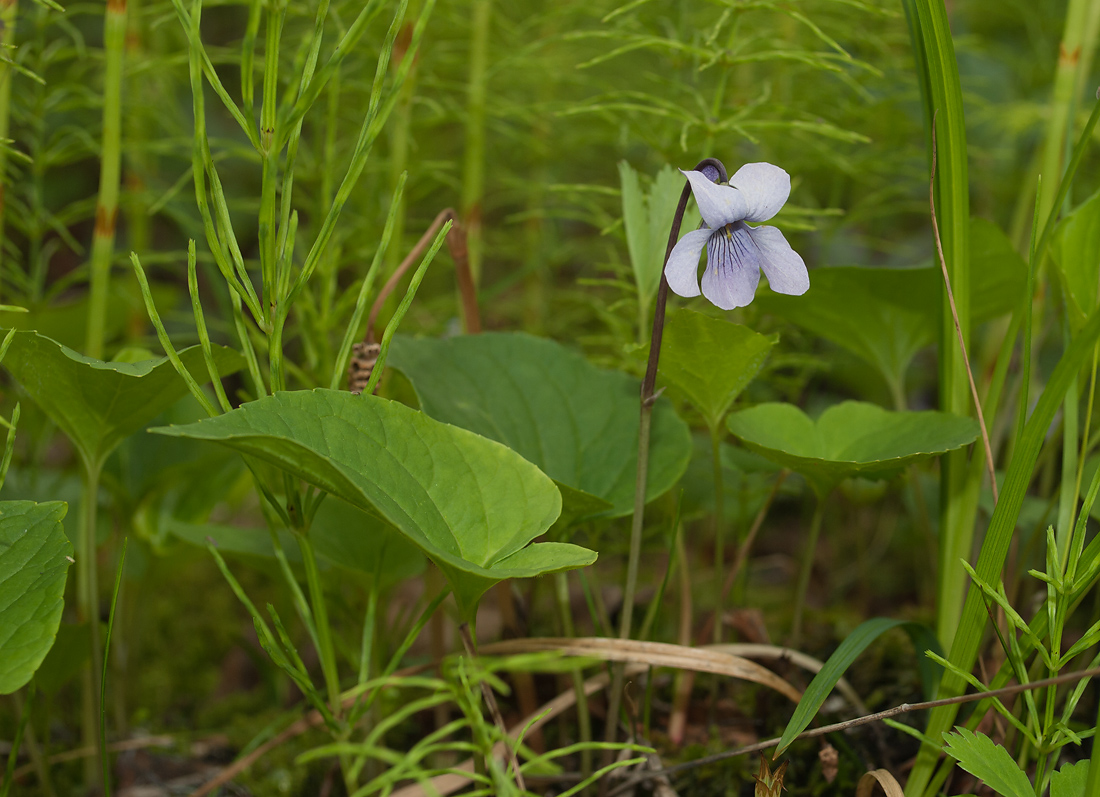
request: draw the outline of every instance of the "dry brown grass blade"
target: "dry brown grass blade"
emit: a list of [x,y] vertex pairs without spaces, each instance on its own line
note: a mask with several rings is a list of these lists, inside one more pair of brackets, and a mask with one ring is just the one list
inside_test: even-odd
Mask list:
[[857,785],[856,797],[872,797],[876,786],[880,786],[886,797],[904,797],[903,789],[891,773],[884,769],[878,769],[864,774]]
[[754,682],[777,691],[797,703],[802,693],[785,680],[762,666],[743,657],[706,648],[697,648],[671,644],[624,639],[598,638],[552,638],[548,637],[506,641],[484,646],[481,650],[482,654],[505,655],[549,651],[607,661],[640,663],[656,667],[666,667],[712,673]]

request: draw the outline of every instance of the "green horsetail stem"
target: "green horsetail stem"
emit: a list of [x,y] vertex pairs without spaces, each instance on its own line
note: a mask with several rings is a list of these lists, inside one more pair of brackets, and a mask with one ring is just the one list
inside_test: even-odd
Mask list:
[[[11,104],[11,91],[13,68],[5,61],[0,61],[0,141],[8,139],[10,128]],[[17,18],[17,7],[16,0],[0,0],[0,47],[7,53],[14,44],[15,25]],[[7,164],[7,149],[0,145],[0,242],[4,241],[4,193],[7,180],[6,168]],[[2,267],[0,267],[0,297],[3,293]],[[2,247],[0,247],[0,266],[2,266]]]
[[465,150],[461,199],[461,212],[467,235],[469,265],[476,285],[480,281],[483,256],[482,219],[485,177],[486,123],[486,106],[488,75],[489,39],[492,11],[492,0],[475,0],[471,14],[469,65],[467,84],[467,110],[465,132]]
[[104,47],[105,55],[102,136],[100,159],[100,175],[90,267],[90,293],[87,326],[85,338],[85,354],[102,360],[110,282],[110,273],[113,257],[120,184],[122,71],[124,62],[127,25],[127,0],[108,0],[104,20]]

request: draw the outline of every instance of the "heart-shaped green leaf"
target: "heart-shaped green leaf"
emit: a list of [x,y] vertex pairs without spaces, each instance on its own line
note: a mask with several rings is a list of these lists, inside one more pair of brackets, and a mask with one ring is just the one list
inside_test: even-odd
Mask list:
[[659,370],[663,379],[697,409],[711,428],[717,428],[737,396],[759,373],[779,336],[763,336],[746,327],[688,310],[681,310],[671,315],[665,324]]
[[[122,440],[136,432],[187,393],[187,386],[166,357],[136,363],[106,362],[86,357],[33,331],[19,331],[2,363],[33,399],[70,438],[88,468],[97,469]],[[182,362],[200,384],[209,380],[201,348],[194,346],[179,352]],[[214,350],[215,363],[223,376],[243,366],[243,358],[232,349],[216,346]]]
[[[606,502],[602,512],[617,517],[633,511],[639,414],[639,383],[625,374],[601,369],[556,342],[520,333],[488,333],[440,340],[395,336],[387,362],[411,380],[425,413],[437,419],[468,429],[509,446],[560,484]],[[654,409],[646,497],[651,500],[667,491],[683,474],[691,455],[690,431],[667,402],[658,402]]]
[[[927,267],[906,269],[847,267],[827,268],[814,271],[811,288],[804,296],[793,297],[770,293],[760,294],[755,303],[850,351],[878,369],[897,397],[904,393],[904,376],[915,353],[937,341],[941,324],[943,276],[939,264]],[[1027,267],[1003,232],[988,220],[972,219],[970,232],[971,254],[971,323],[988,321],[1014,309],[1021,300],[1026,285]]]
[[472,619],[479,596],[495,582],[584,566],[596,560],[593,552],[575,545],[548,543],[528,544],[547,530],[561,511],[560,493],[548,477],[505,446],[435,420],[422,413],[381,398],[320,389],[310,391],[284,392],[243,405],[224,415],[181,426],[159,427],[152,432],[215,441],[273,464],[363,510],[382,516],[429,556],[447,575],[464,618]]
[[53,644],[62,615],[64,589],[73,549],[63,530],[61,522],[68,510],[64,502],[35,503],[28,501],[0,501],[0,694],[9,694],[20,688],[30,680]]
[[973,442],[980,432],[975,420],[934,411],[912,412],[893,412],[872,404],[848,401],[830,407],[815,422],[792,404],[769,403],[731,414],[726,425],[747,447],[803,475],[822,496],[844,478],[857,475],[869,478],[887,477],[908,463],[959,448]]

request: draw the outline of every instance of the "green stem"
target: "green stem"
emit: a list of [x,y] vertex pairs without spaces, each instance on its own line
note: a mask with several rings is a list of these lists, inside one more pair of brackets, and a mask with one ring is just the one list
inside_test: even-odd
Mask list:
[[[630,638],[644,522],[652,409],[656,398],[655,388],[669,287],[662,268],[662,275],[656,301],[646,374],[642,383],[635,492],[627,570],[619,635],[622,640]],[[608,695],[608,710],[605,740],[613,744],[617,736],[617,726],[625,668],[620,664],[613,668],[611,688]],[[664,261],[666,263],[678,239],[683,217],[691,192],[689,183],[685,183],[670,230]],[[696,165],[696,170],[714,173],[719,183],[728,180],[724,166],[716,159],[708,158]],[[611,761],[607,754],[605,764]]]
[[[579,740],[581,744],[581,772],[583,777],[588,777],[593,770],[592,751],[590,747],[592,739],[591,721],[587,698],[584,687],[584,680],[580,670],[575,669],[571,672],[576,702]],[[575,637],[575,628],[573,624],[567,573],[559,572],[554,575],[555,583],[555,594],[562,623],[562,629],[565,636],[571,638]]]
[[332,710],[334,716],[339,717],[341,712],[340,689],[335,652],[323,591],[320,574],[312,542],[307,532],[299,531],[295,534],[302,556],[316,632],[318,652]]
[[712,462],[715,494],[714,521],[715,547],[714,551],[715,597],[715,611],[713,640],[715,644],[721,644],[723,635],[724,591],[721,587],[724,581],[724,548],[725,538],[724,495],[724,477],[721,459],[721,449],[722,435],[718,427],[712,427],[710,431],[712,448]]
[[104,87],[99,192],[96,209],[92,251],[90,262],[90,294],[84,352],[90,357],[102,360],[105,338],[105,331],[120,184],[121,142],[121,110],[122,76],[127,25],[127,6],[125,0],[108,0],[104,20]]
[[96,766],[99,750],[99,718],[101,710],[99,694],[99,685],[101,680],[102,650],[99,625],[96,529],[98,488],[100,472],[99,463],[92,465],[85,464],[82,503],[81,528],[81,545],[78,590],[78,616],[88,627],[91,654],[90,665],[84,676],[82,702],[82,738],[85,746],[95,749],[97,754],[85,759],[85,783],[90,784],[95,783],[97,775]]
[[795,601],[791,647],[797,647],[800,640],[803,611],[810,581],[817,544],[824,514],[825,500],[823,495],[817,495],[814,514],[811,523],[809,537],[800,570]]
[[[6,62],[0,62],[0,139],[9,139],[11,111],[11,91],[13,71]],[[0,48],[9,53],[14,43],[15,27],[17,19],[17,0],[0,0]],[[7,183],[7,148],[0,148],[0,241],[4,241],[4,226],[5,212],[4,194]],[[4,270],[0,267],[0,294],[3,294],[2,275]],[[3,253],[0,249],[0,266],[3,261]]]
[[1065,396],[1063,405],[1062,478],[1060,482],[1058,511],[1055,529],[1059,565],[1064,566],[1074,521],[1076,476],[1079,464],[1077,458],[1078,451],[1079,381],[1074,377]]
[[483,252],[482,241],[482,204],[485,180],[486,116],[487,82],[489,53],[489,36],[492,12],[492,0],[474,0],[471,17],[469,68],[467,82],[467,105],[462,193],[461,197],[462,217],[467,233],[469,264],[476,284],[480,282]]

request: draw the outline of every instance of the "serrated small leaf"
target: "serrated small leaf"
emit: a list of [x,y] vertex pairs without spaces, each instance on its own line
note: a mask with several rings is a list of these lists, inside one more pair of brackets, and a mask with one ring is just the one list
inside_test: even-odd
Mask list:
[[995,743],[984,734],[972,732],[958,725],[954,733],[944,732],[945,752],[957,760],[962,768],[981,780],[1003,797],[1034,797],[1034,791],[1028,778],[1005,748]]
[[64,502],[35,503],[28,501],[0,501],[0,694],[10,694],[25,685],[39,667],[54,642],[62,615],[64,590],[73,548],[65,534],[61,522],[68,510]]
[[1052,773],[1050,785],[1050,797],[1086,797],[1086,788],[1090,764],[1090,760],[1084,760],[1074,763],[1064,764],[1060,769]]

